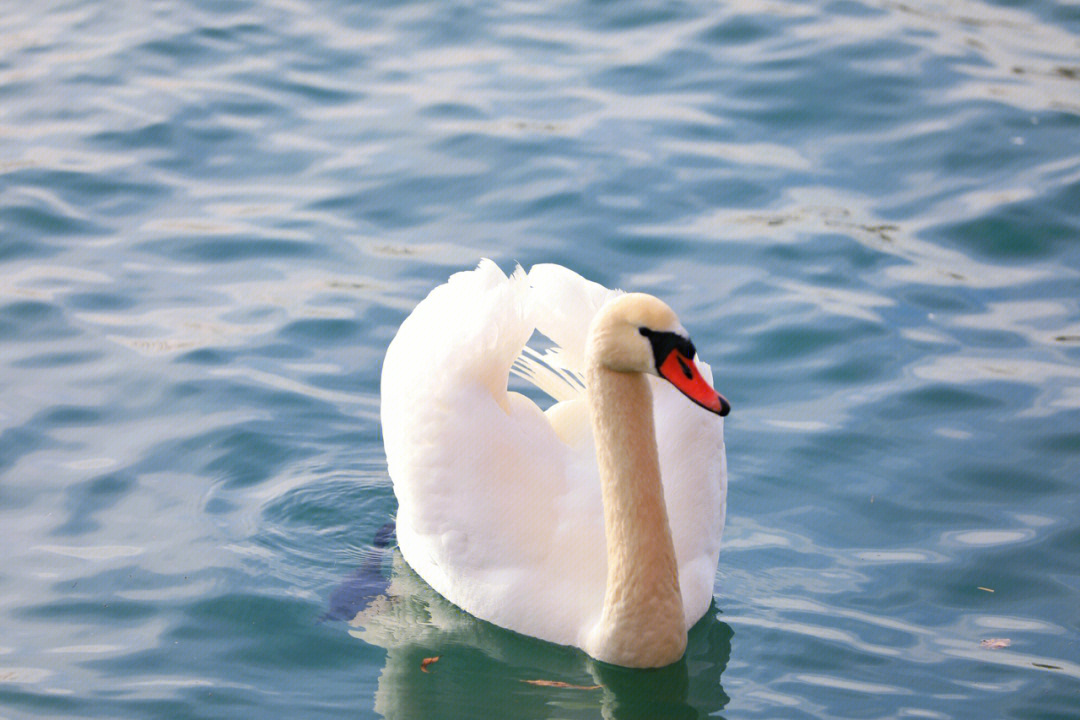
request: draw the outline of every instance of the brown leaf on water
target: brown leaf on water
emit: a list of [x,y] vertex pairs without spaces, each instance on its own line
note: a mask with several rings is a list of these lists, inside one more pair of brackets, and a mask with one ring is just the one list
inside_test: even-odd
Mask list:
[[1036,667],[1047,669],[1058,670],[1062,670],[1063,668],[1059,666],[1048,664],[1033,662],[1032,665]]
[[427,657],[422,659],[420,664],[420,668],[422,672],[427,673],[429,672],[428,667],[432,664],[440,660],[441,656],[435,656],[431,657]]
[[992,649],[998,649],[1008,647],[1011,645],[1011,640],[1007,638],[990,638],[982,640],[980,644],[983,648]]
[[985,592],[994,593],[995,591],[996,590],[987,587],[979,586],[976,588],[978,589]]
[[590,690],[601,689],[600,685],[585,686],[572,684],[560,681],[537,679],[535,680],[522,680],[522,682],[538,686],[585,690]]

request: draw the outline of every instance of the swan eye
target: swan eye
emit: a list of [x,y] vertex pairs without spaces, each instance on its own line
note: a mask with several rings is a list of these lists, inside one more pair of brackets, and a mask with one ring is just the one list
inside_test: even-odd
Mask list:
[[673,350],[678,350],[681,355],[692,360],[696,355],[696,350],[692,342],[686,337],[670,331],[654,331],[646,327],[640,327],[638,332],[649,341],[653,351],[654,359],[657,369],[661,366]]

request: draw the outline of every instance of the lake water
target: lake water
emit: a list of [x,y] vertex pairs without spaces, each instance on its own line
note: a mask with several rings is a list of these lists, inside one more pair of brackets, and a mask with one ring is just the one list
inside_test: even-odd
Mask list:
[[[1072,2],[878,1],[690,3],[396,3],[274,2],[74,3],[5,3],[0,19],[0,718],[152,718],[381,717],[1077,718],[1080,706],[1080,4]],[[472,620],[431,596],[377,535],[396,508],[380,441],[378,380],[383,351],[403,318],[432,287],[486,255],[504,267],[556,261],[606,285],[656,293],[677,310],[734,409],[725,426],[732,485],[713,610],[691,635],[687,662],[662,672],[624,672]],[[340,621],[387,576],[397,594],[379,632]]]

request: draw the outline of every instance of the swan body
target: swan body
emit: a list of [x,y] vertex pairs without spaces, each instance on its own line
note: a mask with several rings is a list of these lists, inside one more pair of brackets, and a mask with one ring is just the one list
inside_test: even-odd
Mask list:
[[[703,616],[710,604],[725,514],[726,472],[722,417],[728,405],[711,387],[711,369],[698,359],[674,313],[655,297],[611,291],[557,265],[540,265],[508,276],[487,259],[474,271],[457,273],[430,293],[404,322],[387,350],[381,380],[383,433],[389,471],[398,501],[397,536],[404,560],[438,593],[474,616],[526,635],[581,648],[596,659],[627,666],[657,667],[679,660],[685,648],[687,629]],[[525,396],[506,389],[511,368],[557,400],[546,412]],[[525,346],[536,330],[556,345],[542,354]]]

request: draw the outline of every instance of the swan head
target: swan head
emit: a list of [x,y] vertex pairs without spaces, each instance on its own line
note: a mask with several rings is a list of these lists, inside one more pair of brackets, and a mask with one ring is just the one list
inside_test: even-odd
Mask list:
[[697,405],[725,417],[730,410],[729,402],[704,380],[694,363],[696,351],[685,328],[681,324],[673,310],[658,298],[644,293],[626,293],[609,302],[597,313],[590,328],[587,353],[594,363],[617,372],[652,374],[667,380]]

